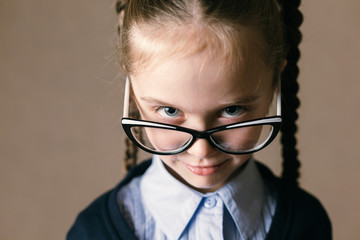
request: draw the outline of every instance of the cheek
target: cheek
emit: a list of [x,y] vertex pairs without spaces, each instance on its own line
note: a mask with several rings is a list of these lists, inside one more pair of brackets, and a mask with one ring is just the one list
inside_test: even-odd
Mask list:
[[[242,165],[249,159],[252,157],[252,154],[247,154],[245,155],[238,155],[234,156],[234,161],[232,162],[234,162],[236,166],[235,167],[238,167]],[[238,169],[236,168],[233,170]]]
[[185,183],[184,180],[185,177],[186,179],[186,171],[185,167],[178,158],[178,155],[165,155],[161,156],[162,161],[165,167],[170,174],[180,181]]
[[172,168],[178,164],[178,161],[176,155],[163,155],[162,157],[161,155],[161,160],[162,160],[165,166],[170,167]]

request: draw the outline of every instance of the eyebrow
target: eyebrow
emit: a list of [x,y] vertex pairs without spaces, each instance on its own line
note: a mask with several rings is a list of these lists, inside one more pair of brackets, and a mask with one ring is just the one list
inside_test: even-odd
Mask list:
[[[223,106],[237,105],[238,103],[239,105],[246,104],[250,104],[255,102],[261,97],[258,95],[247,95],[249,96],[245,96],[229,101],[224,101],[220,102],[220,105]],[[176,105],[172,104],[150,97],[141,97],[140,99],[146,102],[154,104],[158,104],[166,106],[172,106],[176,107]]]
[[246,95],[248,96],[243,96],[230,101],[226,101],[226,100],[221,102],[221,105],[225,105],[240,104],[250,104],[255,102],[261,97],[258,95]]
[[145,101],[146,102],[156,104],[167,106],[168,105],[173,105],[168,103],[167,103],[163,101],[150,97],[140,97],[140,99]]

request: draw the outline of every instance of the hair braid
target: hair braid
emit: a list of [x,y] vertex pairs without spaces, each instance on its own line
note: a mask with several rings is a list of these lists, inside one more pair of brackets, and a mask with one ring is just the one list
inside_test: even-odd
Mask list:
[[298,119],[297,108],[301,105],[297,95],[299,87],[297,80],[299,70],[297,63],[300,57],[300,52],[298,46],[301,40],[302,36],[299,28],[304,18],[298,8],[302,0],[279,0],[282,10],[282,16],[284,21],[285,33],[285,40],[287,48],[287,64],[281,76],[282,80],[281,86],[282,94],[283,123],[281,131],[282,133],[281,140],[283,148],[282,150],[283,160],[283,168],[282,177],[287,184],[298,184],[300,162],[298,159],[298,152],[296,148],[297,141],[295,136],[297,129],[296,120]]
[[[125,139],[125,144],[126,148],[125,152],[124,167],[126,171],[127,171],[137,164],[137,157],[138,149],[135,145],[130,139],[126,138]],[[119,21],[117,29],[118,31],[118,35],[120,36],[123,23],[125,9],[127,2],[126,0],[117,0],[116,5],[116,13],[117,13],[119,17]],[[135,112],[130,112],[130,117],[138,117],[138,114]],[[131,99],[130,97],[130,106],[134,106],[135,104],[132,97]],[[129,109],[136,109],[133,107]]]

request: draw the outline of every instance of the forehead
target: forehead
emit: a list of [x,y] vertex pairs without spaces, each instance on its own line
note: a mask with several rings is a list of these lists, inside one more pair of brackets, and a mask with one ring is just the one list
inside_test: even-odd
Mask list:
[[234,68],[229,64],[224,64],[224,59],[222,55],[215,55],[213,52],[210,56],[207,52],[202,52],[183,57],[181,56],[162,57],[156,56],[156,64],[151,64],[137,72],[130,75],[137,79],[145,86],[148,85],[156,85],[160,87],[160,83],[163,85],[167,85],[184,84],[193,87],[195,86],[205,88],[210,87],[219,83],[230,85],[238,86],[248,90],[259,87],[264,81],[271,82],[271,69],[254,64],[250,64],[245,67]]
[[264,46],[255,30],[243,28],[242,31],[232,31],[233,29],[222,26],[200,26],[191,24],[187,25],[169,25],[169,27],[160,29],[148,26],[137,26],[132,28],[130,38],[132,69],[129,73],[134,81],[134,91],[141,96],[159,100],[166,103],[198,112],[205,108],[209,109],[227,103],[233,103],[237,100],[255,98],[261,95],[268,95],[272,90],[270,86],[272,80],[270,68],[262,60],[263,53],[262,48]]
[[225,105],[241,104],[245,104],[260,98],[268,99],[272,92],[271,85],[271,73],[265,69],[261,70],[257,68],[249,68],[243,71],[231,72],[228,68],[220,69],[216,68],[223,62],[221,57],[210,57],[205,53],[199,53],[191,56],[174,59],[169,58],[148,70],[131,75],[134,91],[136,96],[151,102],[174,106],[189,112],[195,112],[199,113],[209,111]]
[[262,67],[266,65],[264,61],[264,45],[261,36],[256,30],[249,27],[242,27],[238,29],[221,24],[211,24],[187,23],[180,24],[170,22],[166,27],[151,26],[150,24],[143,24],[136,25],[130,28],[129,37],[129,61],[127,65],[129,73],[134,73],[150,69],[154,66],[160,64],[166,60],[186,57],[202,53],[207,54],[208,58],[223,58],[217,68],[231,71],[241,71],[248,68],[252,65],[258,65]]

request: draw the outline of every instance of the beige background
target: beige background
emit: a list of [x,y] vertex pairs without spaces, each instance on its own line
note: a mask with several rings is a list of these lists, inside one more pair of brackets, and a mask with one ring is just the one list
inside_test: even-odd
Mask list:
[[[93,0],[61,1],[31,0],[0,0],[0,7],[0,205],[0,239],[63,239],[78,212],[97,196],[117,183],[122,177],[123,133],[120,125],[122,98],[122,85],[117,75],[117,68],[114,57],[116,21],[113,0],[97,1]],[[360,73],[360,2],[355,0],[319,0],[315,1],[304,1],[302,8],[306,19],[302,27],[303,33],[300,84],[301,104],[298,136],[302,170],[301,185],[320,199],[327,210],[332,220],[335,239],[360,239],[360,174],[360,124]],[[258,156],[276,172],[280,173],[279,145],[274,144]]]

